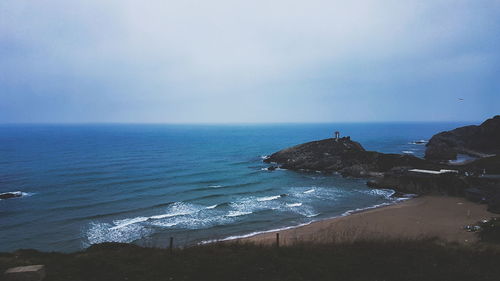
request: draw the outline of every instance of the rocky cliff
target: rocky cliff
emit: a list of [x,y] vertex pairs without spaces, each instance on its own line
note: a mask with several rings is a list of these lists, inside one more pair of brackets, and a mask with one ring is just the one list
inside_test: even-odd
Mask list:
[[426,161],[410,155],[391,154],[387,154],[371,151],[367,151],[357,142],[353,141],[348,137],[337,139],[333,138],[310,142],[285,149],[275,153],[264,161],[268,163],[276,163],[287,169],[296,170],[309,170],[329,172],[339,172],[344,175],[351,176],[372,176],[389,170],[395,167],[407,166],[410,167],[423,167],[427,165]]
[[491,154],[500,154],[500,115],[499,115],[487,120],[478,126],[468,126],[462,127],[449,131],[442,132],[433,136],[428,143],[425,158],[431,160],[447,160],[456,159],[458,154],[465,154],[482,157]]

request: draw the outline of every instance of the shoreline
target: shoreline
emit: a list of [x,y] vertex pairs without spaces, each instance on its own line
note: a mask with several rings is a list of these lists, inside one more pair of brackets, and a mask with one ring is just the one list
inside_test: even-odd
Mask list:
[[421,196],[402,200],[386,205],[370,207],[361,210],[347,211],[339,216],[273,230],[262,231],[236,236],[232,236],[221,239],[204,241],[199,244],[215,243],[219,242],[228,243],[249,242],[258,244],[271,245],[276,243],[276,233],[280,234],[280,245],[293,244],[299,242],[326,243],[331,242],[353,242],[358,240],[389,239],[393,238],[399,239],[437,238],[447,242],[455,242],[465,244],[473,243],[479,240],[474,232],[467,232],[463,227],[498,215],[487,211],[487,205],[468,201],[461,197],[437,196]]
[[274,233],[282,231],[294,229],[307,226],[314,223],[321,222],[327,220],[331,220],[344,217],[363,212],[375,209],[382,208],[394,205],[417,197],[413,194],[408,194],[408,197],[397,197],[396,201],[373,205],[368,207],[348,210],[339,215],[331,217],[324,218],[317,220],[313,220],[309,222],[303,223],[297,225],[289,226],[268,230],[256,231],[244,234],[239,235],[235,235],[217,239],[211,239],[202,241],[197,243],[199,245],[203,245],[213,243],[224,242],[228,242],[238,240],[251,238],[260,235],[270,233]]

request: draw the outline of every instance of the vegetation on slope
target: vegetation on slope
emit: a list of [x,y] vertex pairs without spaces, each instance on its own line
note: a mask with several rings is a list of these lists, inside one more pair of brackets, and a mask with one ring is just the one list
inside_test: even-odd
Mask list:
[[47,268],[47,281],[68,280],[104,280],[108,281],[119,280],[292,280],[398,280],[441,280],[500,280],[500,250],[492,248],[477,249],[458,245],[440,244],[432,240],[420,240],[418,241],[387,241],[359,242],[347,244],[300,244],[280,248],[247,244],[214,244],[175,250],[171,253],[168,249],[144,248],[129,244],[106,243],[93,246],[85,251],[67,254],[59,253],[44,253],[31,250],[20,250],[13,253],[0,254],[0,270],[15,266],[34,264],[45,264]]

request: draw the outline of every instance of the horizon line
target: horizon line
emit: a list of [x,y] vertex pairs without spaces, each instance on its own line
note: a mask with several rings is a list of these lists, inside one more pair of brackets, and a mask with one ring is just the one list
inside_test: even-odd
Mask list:
[[396,123],[472,123],[483,122],[489,118],[482,120],[415,120],[393,121],[395,120],[387,121],[329,121],[307,122],[0,122],[0,125],[303,125],[312,124],[310,125],[319,124],[359,124]]

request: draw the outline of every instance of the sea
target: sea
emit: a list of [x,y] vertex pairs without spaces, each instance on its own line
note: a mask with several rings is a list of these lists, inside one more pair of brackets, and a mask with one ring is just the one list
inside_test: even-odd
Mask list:
[[17,192],[23,196],[17,198],[0,200],[0,252],[29,248],[47,251],[77,251],[101,242],[125,242],[151,247],[168,247],[171,236],[174,240],[174,246],[181,247],[249,236],[269,231],[290,228],[329,218],[348,215],[353,212],[397,202],[392,190],[377,190],[368,188],[364,179],[346,178],[334,173],[327,174],[315,171],[299,172],[282,169],[269,171],[263,160],[266,156],[284,148],[310,141],[328,138],[336,131],[361,143],[365,149],[389,153],[405,153],[423,157],[426,146],[417,141],[427,140],[436,133],[465,125],[465,123],[328,123],[322,124],[265,124],[215,125],[124,124],[32,125],[0,125],[0,193]]

